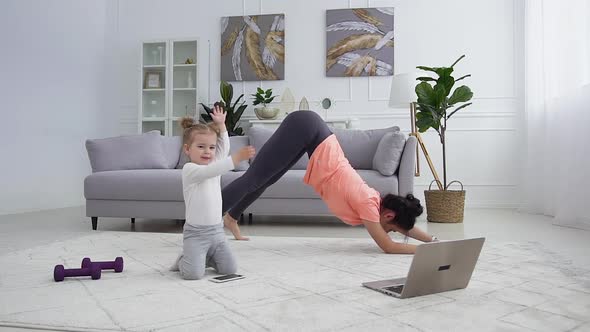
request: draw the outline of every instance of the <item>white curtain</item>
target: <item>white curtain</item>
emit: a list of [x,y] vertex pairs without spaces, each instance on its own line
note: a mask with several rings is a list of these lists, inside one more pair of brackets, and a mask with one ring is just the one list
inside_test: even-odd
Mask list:
[[525,95],[526,162],[524,180],[523,211],[543,214],[555,217],[555,223],[590,229],[590,75],[590,0],[525,0]]

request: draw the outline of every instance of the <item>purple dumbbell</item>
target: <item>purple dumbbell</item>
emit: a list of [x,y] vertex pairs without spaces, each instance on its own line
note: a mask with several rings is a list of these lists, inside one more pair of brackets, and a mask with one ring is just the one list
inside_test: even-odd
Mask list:
[[101,275],[101,271],[100,266],[91,264],[89,267],[78,269],[65,269],[63,265],[56,265],[54,269],[54,279],[56,282],[63,281],[65,277],[91,276],[92,280],[100,279]]
[[100,269],[112,269],[117,273],[122,272],[123,270],[123,258],[121,257],[115,257],[117,258],[113,261],[97,262],[92,262],[90,258],[86,257],[82,260],[81,268],[85,268],[91,265],[96,265],[100,267]]

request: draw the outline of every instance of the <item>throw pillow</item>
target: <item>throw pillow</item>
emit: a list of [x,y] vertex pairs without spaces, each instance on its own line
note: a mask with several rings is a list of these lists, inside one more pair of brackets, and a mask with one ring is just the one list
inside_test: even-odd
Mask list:
[[93,172],[98,172],[115,170],[138,169],[158,169],[167,168],[168,164],[162,148],[161,136],[159,131],[151,131],[140,135],[121,136],[101,139],[88,139],[85,144]]
[[178,136],[167,137],[165,136],[161,136],[163,150],[167,163],[168,168],[174,168],[178,165],[180,156],[181,154],[185,154],[181,151],[182,147],[182,137]]
[[356,169],[373,169],[373,159],[380,141],[385,134],[389,132],[399,132],[399,127],[395,126],[387,128],[367,130],[349,129],[332,129],[337,138],[341,146],[346,157],[349,161],[352,167]]
[[406,138],[404,134],[398,131],[394,131],[385,134],[382,138],[379,143],[373,159],[373,168],[385,176],[392,176],[397,170],[400,163],[406,140]]
[[[233,136],[231,137],[230,138],[230,155],[232,155],[240,149],[244,147],[249,145],[249,140],[248,136]],[[240,162],[237,167],[235,167],[234,171],[246,171],[249,167],[249,162],[250,161],[247,160]]]
[[179,164],[175,167],[178,169],[182,169],[184,165],[188,162],[189,162],[189,157],[185,154],[182,143],[181,145],[181,148],[180,155],[178,163]]
[[[255,149],[257,154],[275,131],[267,128],[253,127],[248,130],[248,136],[250,139],[250,143]],[[291,169],[301,170],[305,170],[309,161],[310,160],[306,152],[297,162]],[[251,161],[251,162],[255,160],[256,156]]]

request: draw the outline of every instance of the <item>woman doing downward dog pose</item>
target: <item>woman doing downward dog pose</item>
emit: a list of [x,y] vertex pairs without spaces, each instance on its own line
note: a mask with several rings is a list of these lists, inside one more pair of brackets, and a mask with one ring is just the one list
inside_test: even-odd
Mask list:
[[237,239],[242,239],[236,219],[263,193],[266,188],[274,183],[300,159],[305,152],[310,158],[303,181],[314,188],[334,215],[349,225],[364,225],[370,235],[381,249],[386,253],[414,253],[417,245],[394,242],[387,233],[392,231],[396,231],[423,242],[431,242],[437,239],[414,226],[415,220],[423,211],[420,201],[411,195],[404,197],[389,194],[381,198],[379,192],[368,186],[348,162],[335,136],[320,117],[314,111],[297,111],[288,115],[282,122],[280,126],[261,149],[245,174],[228,185],[222,191],[224,219],[224,223],[232,232]]

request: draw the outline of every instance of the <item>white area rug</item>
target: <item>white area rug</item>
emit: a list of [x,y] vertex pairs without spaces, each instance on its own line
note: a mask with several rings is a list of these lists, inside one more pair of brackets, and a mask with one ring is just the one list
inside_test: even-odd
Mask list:
[[[403,276],[407,273],[412,256],[382,254],[370,239],[283,238],[255,237],[249,242],[230,241],[245,279],[223,284],[215,284],[207,280],[183,281],[176,272],[167,271],[181,247],[181,234],[96,232],[89,236],[1,255],[0,263],[0,326],[21,326],[62,330],[171,331],[279,331],[343,330],[348,331],[519,331],[536,330],[555,331],[590,331],[590,271],[574,270],[568,262],[546,251],[537,243],[486,243],[468,289],[403,300],[399,300],[361,287],[361,282]],[[124,273],[103,272],[101,280],[69,279],[57,284],[52,280],[53,266],[60,263],[68,267],[78,267],[84,255],[96,260],[111,260],[118,256],[125,257]],[[214,276],[211,270],[206,278]]]

